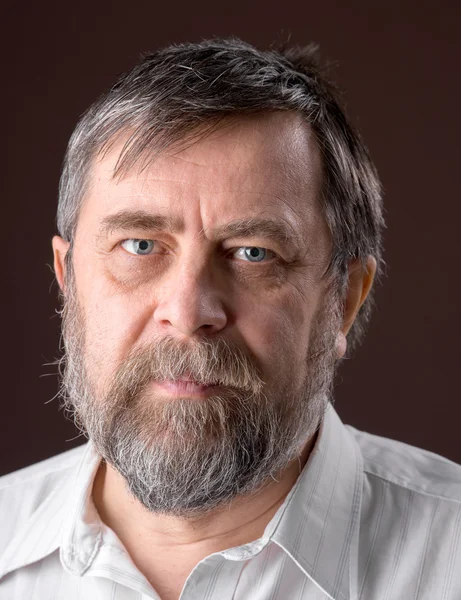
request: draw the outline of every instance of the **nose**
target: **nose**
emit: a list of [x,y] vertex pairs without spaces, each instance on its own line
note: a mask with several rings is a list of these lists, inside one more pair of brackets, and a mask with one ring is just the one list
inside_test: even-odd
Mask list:
[[165,281],[154,314],[155,322],[163,327],[172,328],[187,336],[191,336],[197,332],[211,334],[221,330],[227,325],[227,318],[223,302],[223,290],[218,288],[217,280],[218,274],[212,272],[211,265],[204,260],[197,260],[196,254],[179,264],[165,276]]

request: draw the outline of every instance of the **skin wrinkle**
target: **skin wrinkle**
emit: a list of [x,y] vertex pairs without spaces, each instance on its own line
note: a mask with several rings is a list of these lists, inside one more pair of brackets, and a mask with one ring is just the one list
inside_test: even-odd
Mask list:
[[[219,139],[243,122],[256,124],[265,114],[286,113],[299,116],[292,128],[293,138],[311,135],[320,145],[325,175],[322,179],[329,184],[322,204],[335,241],[330,268],[346,274],[348,258],[358,256],[365,266],[368,254],[376,255],[378,263],[378,278],[382,271],[382,202],[379,178],[360,137],[349,122],[338,90],[325,77],[313,47],[285,49],[275,53],[261,52],[239,40],[209,40],[197,45],[186,45],[150,55],[143,60],[143,66],[121,76],[115,88],[105,95],[83,116],[70,141],[60,184],[60,199],[58,209],[58,227],[68,241],[73,235],[89,165],[93,157],[108,150],[123,137],[127,142],[115,176],[126,173],[137,167],[138,174],[162,153],[178,154],[212,134]],[[175,70],[169,59],[178,52],[185,60],[200,61],[204,71],[219,88],[215,90],[203,85],[186,69]],[[366,301],[349,335],[352,347],[356,347],[363,335],[372,305],[372,297]],[[221,88],[230,102],[223,106]],[[225,66],[229,59],[234,67],[227,72]],[[251,134],[259,135],[258,128],[254,126]],[[209,62],[210,53],[218,59]],[[238,143],[243,144],[245,140],[240,136]],[[307,156],[304,164],[310,166]]]
[[143,183],[143,185],[144,185],[144,184]]
[[[211,241],[223,243],[227,236],[231,239],[255,237],[265,238],[269,243],[275,243],[279,252],[284,252],[286,248],[290,248],[292,255],[296,250],[296,256],[300,254],[300,237],[287,219],[281,218],[267,218],[267,225],[262,216],[264,212],[254,216],[250,219],[236,220],[223,226],[219,226],[215,232],[206,233],[203,226],[197,236],[200,240],[207,238]],[[154,237],[158,234],[180,234],[184,232],[184,223],[176,219],[172,220],[164,215],[151,214],[144,211],[120,211],[103,218],[99,232],[96,237],[97,245],[103,245],[106,240],[124,232],[129,235],[130,230],[138,230],[148,233],[152,233]],[[284,232],[281,224],[285,220],[288,230]],[[161,221],[166,221],[165,226]]]
[[[319,185],[323,175],[322,172],[323,168],[321,160],[317,160],[314,166],[305,162],[303,152],[306,141],[311,145],[316,144],[315,137],[304,121],[298,114],[296,119],[292,119],[290,144],[280,141],[280,152],[287,151],[291,154],[294,147],[301,150],[300,155],[304,158],[290,162],[286,162],[282,165],[278,164],[279,169],[286,171],[285,178],[287,183],[300,176],[295,170],[301,166],[305,172],[305,176],[307,180],[314,175],[313,179],[314,187],[308,190],[312,194],[313,189]],[[222,124],[219,129],[213,132],[212,136],[214,140],[218,140],[230,132],[238,130],[239,126],[243,121],[250,125],[254,122],[265,118],[265,115],[254,117],[240,117],[236,119],[231,119],[229,123]],[[177,153],[173,154],[167,151],[164,155],[168,158],[207,168],[209,168],[210,164],[199,163],[186,158]],[[242,148],[242,138],[237,138],[230,147]],[[215,154],[213,154],[213,164],[218,166],[229,163],[228,158],[221,162],[216,162]],[[123,176],[123,180],[130,181],[130,172]],[[273,196],[278,201],[286,202],[283,197]],[[219,180],[213,182],[214,190]],[[258,133],[256,126],[252,131]],[[185,182],[175,180],[178,184]],[[190,181],[186,181],[187,185],[191,185]],[[150,180],[146,177],[145,181],[146,183]],[[233,168],[237,167],[234,163]],[[160,178],[156,181],[162,181]]]
[[[315,189],[314,179],[306,185],[304,168],[292,182],[284,203],[275,203],[272,194],[234,194],[237,184],[281,190],[282,185],[276,163],[266,160],[264,153],[272,143],[279,147],[272,128],[290,135],[290,115],[257,121],[265,136],[254,139],[244,123],[237,139],[247,134],[249,143],[237,146],[226,136],[220,136],[220,144],[241,149],[241,160],[220,165],[221,194],[212,194],[215,168],[195,170],[192,159],[187,176],[191,182],[177,193],[177,162],[163,157],[154,162],[145,177],[110,181],[111,169],[117,158],[118,146],[98,165],[91,192],[81,210],[74,243],[72,268],[66,274],[63,328],[67,362],[63,382],[67,407],[92,440],[107,465],[95,481],[94,501],[102,520],[118,534],[136,565],[155,583],[158,573],[150,560],[152,545],[170,548],[164,533],[173,527],[177,533],[176,543],[190,552],[184,575],[207,554],[256,539],[294,484],[311,451],[333,381],[336,358],[335,340],[343,317],[322,273],[329,260],[330,236],[319,207],[308,191]],[[290,222],[294,213],[301,215],[309,250],[305,260],[269,269],[242,259],[222,260],[213,243],[196,232],[210,232],[236,218],[248,218],[263,214]],[[134,257],[118,246],[116,251],[98,253],[93,242],[103,218],[126,208],[170,215],[185,221],[185,233],[167,238],[176,251],[160,256]],[[154,383],[186,374],[203,383],[221,381],[222,386],[208,398],[174,400]],[[214,144],[202,139],[186,156],[215,157]],[[57,264],[66,243],[54,239]],[[278,163],[291,162],[293,156],[281,153]],[[162,170],[162,182],[152,175]],[[207,185],[195,186],[204,177]]]
[[[296,122],[296,126],[291,129],[295,130],[297,127],[296,138],[296,145],[302,145],[306,138],[307,138],[311,144],[314,143],[314,138],[309,130],[305,126],[304,122]],[[295,178],[293,176],[295,167],[290,162],[283,166],[287,172],[285,178],[286,182],[289,183]],[[284,202],[289,210],[293,210],[293,209],[284,198],[283,196],[272,194],[277,203]],[[141,191],[143,191],[145,186],[151,181],[161,182],[163,179],[159,178],[146,177]],[[191,164],[200,164],[200,166],[205,166],[201,163],[197,163],[180,156],[176,155],[174,157],[175,160],[182,160]],[[226,134],[226,130],[222,131],[219,130],[213,133],[214,137],[219,139],[221,136]],[[185,181],[171,180],[176,183],[181,184],[187,183],[188,186],[194,185],[190,181],[184,182]],[[213,190],[215,190],[220,178],[215,178],[213,182]],[[255,192],[243,190],[241,193],[254,194],[260,194],[260,192]],[[319,185],[320,177],[318,176],[314,178],[316,187]],[[317,171],[321,171],[322,168],[320,159],[318,160]],[[126,174],[122,179],[129,182],[130,180],[130,175]],[[234,130],[238,125],[238,121],[229,129]],[[302,222],[301,215],[297,214],[298,222]],[[213,164],[223,164],[221,163],[216,163],[215,155],[213,155]],[[306,174],[308,180],[310,175],[309,167]],[[307,167],[303,164],[304,171]],[[308,188],[308,193],[313,191]],[[295,175],[299,177],[297,173]]]
[[[244,281],[246,281],[247,285],[249,285],[251,280],[252,279],[247,279],[247,277],[254,278],[255,276],[257,280],[257,276],[255,275],[250,275],[246,276],[244,280],[242,280],[242,275],[239,275],[238,282],[239,280],[240,284]],[[281,283],[280,279],[279,281],[275,280],[275,283],[279,285],[281,284]],[[174,181],[177,179],[173,178],[171,179]],[[143,181],[143,185],[144,187],[144,183]],[[148,178],[151,179],[151,178],[152,177]]]
[[[274,193],[252,191],[250,190],[242,190],[238,188],[227,188],[226,191],[231,192],[237,189],[240,194],[253,195],[264,197],[273,198],[276,202],[276,204],[283,203],[285,204],[287,209],[293,212],[295,212],[286,199],[281,195]],[[159,183],[174,183],[190,187],[194,187],[203,189],[207,191],[211,189],[214,191],[218,188],[216,185],[211,186],[208,184],[192,184],[189,182],[183,180],[163,179],[158,177],[156,178],[151,177],[145,180],[145,184],[154,182]],[[124,178],[123,181],[130,182],[130,178]],[[296,216],[300,219],[302,218],[298,213]],[[131,181],[136,181],[134,177]],[[141,189],[140,195],[143,190]]]

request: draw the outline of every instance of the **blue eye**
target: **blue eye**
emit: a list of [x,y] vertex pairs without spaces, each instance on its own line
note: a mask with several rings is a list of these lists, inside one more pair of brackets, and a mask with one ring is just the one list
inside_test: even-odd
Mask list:
[[153,248],[154,244],[154,240],[140,239],[129,239],[125,240],[121,243],[122,247],[130,253],[136,255],[145,255],[150,254]]
[[238,249],[239,253],[242,249],[244,252],[244,256],[249,259],[250,262],[259,262],[263,261],[267,254],[267,253],[272,252],[264,248],[256,247],[242,247]]

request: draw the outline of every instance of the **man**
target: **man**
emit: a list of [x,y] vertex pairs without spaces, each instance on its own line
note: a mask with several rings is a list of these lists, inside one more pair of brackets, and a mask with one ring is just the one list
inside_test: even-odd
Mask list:
[[365,147],[340,108],[334,86],[324,78],[312,47],[263,52],[235,38],[172,46],[149,55],[91,107],[81,119],[69,143],[61,179],[57,236],[53,239],[54,265],[63,300],[63,399],[89,443],[2,478],[0,485],[1,527],[0,592],[1,599],[216,599],[453,600],[461,598],[461,467],[440,456],[343,425],[334,409],[331,392],[336,366],[361,339],[370,314],[372,282],[382,269],[382,206],[379,180]]

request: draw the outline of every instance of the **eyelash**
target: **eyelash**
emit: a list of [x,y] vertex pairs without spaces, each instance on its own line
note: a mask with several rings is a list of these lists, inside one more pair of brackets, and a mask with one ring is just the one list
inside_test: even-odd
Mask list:
[[[266,265],[273,264],[281,262],[281,257],[274,251],[264,247],[254,246],[239,246],[226,251],[226,255],[232,251],[236,251],[245,248],[256,248],[264,250],[269,254],[273,255],[273,259],[261,262],[254,262],[242,260],[242,262],[246,262],[250,264],[255,264]],[[143,241],[156,242],[156,240],[152,240],[145,238],[126,238],[128,239],[121,240],[118,245],[119,245],[123,248],[123,243],[130,241]],[[134,257],[151,256],[151,254],[135,254],[125,250],[129,255]]]

